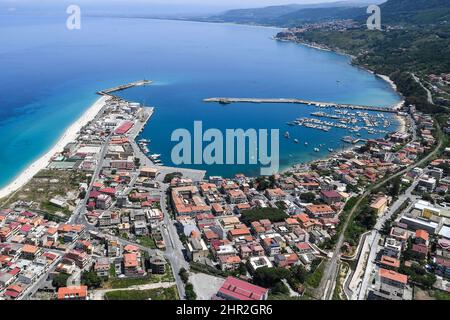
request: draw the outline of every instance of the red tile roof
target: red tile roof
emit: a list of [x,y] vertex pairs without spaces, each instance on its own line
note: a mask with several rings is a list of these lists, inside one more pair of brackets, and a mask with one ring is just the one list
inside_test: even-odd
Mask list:
[[381,268],[380,267],[379,273],[380,277],[386,278],[393,281],[401,283],[406,284],[408,280],[408,277],[405,275],[394,271]]
[[88,289],[87,286],[70,286],[68,287],[62,287],[58,289],[58,300],[72,299],[77,298],[86,298]]
[[419,229],[420,230],[416,230],[415,236],[417,237],[415,238],[420,238],[426,241],[428,241],[429,237],[429,233],[426,231],[425,230],[421,230]]
[[268,292],[268,289],[263,288],[238,279],[233,277],[228,277],[222,286],[219,290],[219,294],[231,298],[229,299],[242,300],[264,300]]

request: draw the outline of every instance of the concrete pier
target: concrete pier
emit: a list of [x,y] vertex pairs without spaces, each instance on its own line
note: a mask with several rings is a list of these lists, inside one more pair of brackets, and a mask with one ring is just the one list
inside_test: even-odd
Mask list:
[[209,98],[202,100],[205,102],[214,102],[223,104],[238,103],[280,103],[301,104],[319,107],[322,108],[338,108],[367,111],[372,111],[390,113],[398,113],[399,110],[395,107],[381,107],[361,105],[345,104],[325,102],[321,102],[301,99],[279,98],[231,98],[220,97],[216,98]]
[[102,95],[112,95],[110,94],[116,92],[120,91],[133,87],[137,86],[141,86],[149,84],[153,83],[152,82],[151,80],[147,80],[143,79],[145,80],[141,80],[118,86],[112,88],[99,91],[97,94]]

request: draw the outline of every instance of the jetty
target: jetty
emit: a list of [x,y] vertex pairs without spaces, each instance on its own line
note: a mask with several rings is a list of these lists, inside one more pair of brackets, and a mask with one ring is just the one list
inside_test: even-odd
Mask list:
[[222,104],[241,103],[278,103],[301,104],[310,106],[314,106],[322,108],[339,108],[357,110],[361,110],[381,112],[390,113],[398,113],[400,109],[396,106],[388,107],[382,107],[362,105],[347,104],[326,102],[321,102],[301,99],[285,98],[233,98],[218,97],[214,98],[207,98],[202,101],[210,103],[213,102]]
[[111,88],[99,91],[97,94],[102,95],[111,95],[112,93],[128,89],[132,87],[147,85],[152,83],[152,81],[151,80],[147,80],[143,79],[145,80],[141,80],[133,82],[126,84],[121,85]]

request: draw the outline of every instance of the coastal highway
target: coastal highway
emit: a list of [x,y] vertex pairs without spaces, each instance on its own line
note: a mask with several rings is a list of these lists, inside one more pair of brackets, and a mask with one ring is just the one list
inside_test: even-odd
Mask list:
[[[341,248],[343,244],[345,232],[352,217],[358,209],[363,200],[372,193],[372,191],[397,178],[408,172],[414,168],[427,162],[438,153],[439,149],[443,146],[443,142],[440,138],[438,143],[434,150],[421,160],[394,174],[369,187],[359,198],[353,207],[344,223],[342,230],[337,242],[331,260],[326,265],[321,282],[317,291],[321,298],[328,299],[332,299],[334,286],[332,285],[337,277],[338,268],[338,264],[341,254]],[[437,122],[437,128],[438,132],[441,132],[441,128]]]

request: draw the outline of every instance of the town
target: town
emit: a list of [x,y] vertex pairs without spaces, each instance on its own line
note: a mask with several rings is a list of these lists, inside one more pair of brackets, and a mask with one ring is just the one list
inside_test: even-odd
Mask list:
[[326,159],[299,165],[271,176],[249,177],[237,173],[233,178],[207,176],[205,171],[166,167],[158,159],[158,155],[147,156],[147,141],[135,141],[155,109],[116,97],[111,90],[100,92],[104,105],[96,117],[80,130],[76,139],[52,157],[50,163],[21,189],[0,201],[0,299],[11,300],[33,299],[84,300],[156,299],[251,300],[284,299],[372,299],[411,300],[448,294],[450,271],[450,149],[446,144],[450,123],[447,119],[436,120],[430,116],[417,111],[413,105],[403,106],[398,113],[405,123],[404,130],[388,134],[383,139],[370,139],[343,152],[333,153]]

